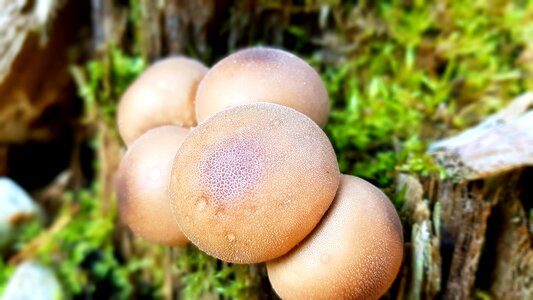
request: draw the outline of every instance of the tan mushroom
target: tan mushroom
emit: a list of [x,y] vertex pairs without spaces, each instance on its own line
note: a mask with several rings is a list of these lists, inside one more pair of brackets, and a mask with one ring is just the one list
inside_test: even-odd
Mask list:
[[335,196],[340,175],[334,151],[326,135],[311,119],[292,109],[279,105],[267,103],[254,103],[234,107],[214,115],[195,128],[180,148],[174,162],[170,187],[171,198],[179,225],[187,237],[203,251],[222,260],[239,263],[254,263],[269,260],[283,255],[303,239],[316,226]]
[[306,115],[315,121],[319,126],[324,127],[327,121],[329,113],[328,95],[320,76],[311,66],[301,59],[286,51],[264,47],[254,47],[245,49],[228,56],[216,64],[206,75],[199,85],[196,98],[196,110],[198,121],[201,122],[214,113],[236,105],[254,102],[268,102],[288,106]]
[[157,243],[176,246],[186,244],[188,240],[181,231],[174,218],[168,196],[168,188],[173,160],[178,149],[190,130],[176,126],[163,126],[150,130],[137,139],[129,148],[122,160],[118,170],[116,184],[117,188],[120,217],[131,229],[135,233],[145,240]]
[[280,297],[286,300],[299,299],[377,299],[385,293],[395,279],[401,264],[403,252],[403,239],[401,223],[395,209],[387,197],[376,187],[357,177],[342,175],[337,196],[323,219],[310,235],[299,245],[286,255],[276,260],[267,263],[268,275],[273,287]]
[[194,104],[196,91],[198,84],[208,70],[205,66],[198,61],[183,57],[171,57],[156,62],[140,75],[128,88],[122,97],[118,106],[117,117],[119,132],[125,143],[129,145],[143,133],[152,128],[165,125],[178,125],[184,127],[191,127],[196,125],[196,121]]

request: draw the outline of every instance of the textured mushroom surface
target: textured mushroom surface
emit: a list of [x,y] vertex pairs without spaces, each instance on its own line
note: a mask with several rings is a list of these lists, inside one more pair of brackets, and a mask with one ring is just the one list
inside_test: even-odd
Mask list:
[[195,96],[198,84],[208,70],[204,65],[194,60],[183,57],[172,57],[158,61],[141,74],[128,88],[122,97],[118,107],[117,120],[120,134],[126,144],[130,144],[143,133],[152,128],[165,125],[178,125],[184,127],[191,127],[196,125],[195,108]]
[[255,103],[234,107],[214,115],[194,129],[178,151],[173,167],[171,182],[171,201],[180,227],[190,240],[206,253],[226,261],[240,263],[256,263],[276,258],[286,253],[306,236],[317,224],[333,200],[338,186],[340,175],[334,151],[326,135],[311,119],[292,109],[279,105],[267,103]]
[[122,160],[118,170],[116,183],[118,195],[120,217],[135,233],[144,239],[152,242],[169,245],[185,245],[188,241],[175,221],[168,198],[168,189],[173,159],[178,149],[190,130],[176,126],[163,126],[149,130],[131,145]]
[[377,299],[386,292],[394,280],[400,268],[403,254],[403,238],[400,220],[392,204],[380,190],[362,179],[342,174],[337,195],[326,215],[312,233],[300,244],[285,256],[267,263],[268,275],[274,289],[284,300],[297,299]]
[[329,113],[328,95],[319,75],[311,66],[301,59],[286,51],[270,48],[256,47],[242,50],[226,57],[211,68],[199,85],[196,100],[196,110],[198,121],[201,122],[214,113],[236,105],[254,102],[268,102],[288,106],[306,115],[315,121],[321,127],[325,126]]

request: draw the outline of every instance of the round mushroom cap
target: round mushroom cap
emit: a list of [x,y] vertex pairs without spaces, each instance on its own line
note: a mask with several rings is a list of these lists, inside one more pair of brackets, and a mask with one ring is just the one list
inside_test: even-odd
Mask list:
[[329,107],[328,94],[318,73],[305,61],[286,51],[263,47],[246,48],[228,56],[220,61],[211,68],[199,85],[196,97],[196,112],[199,123],[214,113],[236,105],[255,102],[270,102],[290,107],[306,115],[316,122],[319,126],[324,127],[327,121],[329,113]]
[[135,234],[148,241],[161,244],[176,246],[188,244],[188,240],[179,228],[174,217],[169,200],[168,189],[173,159],[180,146],[191,130],[176,126],[163,126],[150,130],[137,139],[128,149],[120,164],[117,174],[116,183],[118,198],[119,212],[121,220],[126,223]]
[[129,145],[138,137],[149,129],[165,125],[178,125],[184,127],[196,126],[195,107],[195,96],[198,84],[209,69],[198,61],[183,57],[171,57],[156,62],[141,74],[128,88],[122,97],[118,106],[117,119],[119,132],[125,143]]
[[254,103],[234,107],[214,115],[194,129],[178,151],[173,167],[170,187],[171,199],[180,228],[193,243],[206,253],[225,261],[237,263],[256,263],[276,258],[286,253],[312,231],[331,203],[337,190],[340,175],[334,151],[326,135],[311,119],[292,109],[279,105],[267,103]]
[[320,223],[305,240],[285,256],[267,263],[268,276],[273,287],[280,297],[285,300],[296,299],[377,299],[386,292],[393,282],[400,268],[403,254],[403,242],[402,227],[395,209],[387,197],[377,188],[362,179],[352,176],[342,175],[337,195],[331,206]]

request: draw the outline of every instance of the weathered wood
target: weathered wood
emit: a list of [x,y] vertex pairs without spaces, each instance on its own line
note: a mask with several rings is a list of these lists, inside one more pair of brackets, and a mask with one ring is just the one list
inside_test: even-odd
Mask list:
[[440,244],[440,231],[438,227],[440,223],[440,204],[436,204],[432,211],[428,201],[423,199],[423,185],[415,178],[401,173],[398,179],[398,193],[403,193],[405,202],[400,212],[403,221],[406,226],[403,231],[408,230],[411,223],[412,225],[408,234],[411,238],[410,242],[406,247],[405,253],[411,254],[405,257],[404,271],[401,273],[408,277],[403,279],[406,286],[409,282],[408,288],[399,292],[398,298],[404,298],[412,300],[419,299],[431,299],[435,297],[440,290],[442,269],[441,265]]
[[485,234],[487,226],[487,221],[492,206],[495,201],[496,196],[487,195],[482,191],[474,187],[469,187],[463,184],[455,185],[448,182],[442,185],[441,190],[443,194],[448,195],[450,189],[452,192],[452,197],[445,197],[441,198],[442,208],[441,218],[443,226],[442,228],[444,237],[449,239],[452,244],[453,251],[449,273],[446,287],[444,291],[444,299],[470,299],[475,280],[482,248],[485,240]]
[[[509,105],[480,124],[454,137],[436,142],[430,148],[429,152],[436,157],[437,161],[446,168],[450,176],[448,179],[430,185],[426,183],[424,193],[431,196],[431,201],[439,201],[442,206],[441,219],[442,224],[441,251],[443,262],[443,280],[442,295],[444,299],[470,299],[474,289],[484,245],[487,239],[487,223],[491,214],[502,214],[510,218],[510,214],[519,215],[521,219],[525,219],[525,211],[508,207],[500,203],[515,203],[510,192],[516,189],[521,175],[519,171],[509,172],[524,166],[533,165],[533,111],[529,109],[533,106],[533,93],[527,93],[512,101]],[[504,229],[492,233],[491,239],[497,239],[497,256],[484,258],[497,267],[490,285],[490,290],[497,299],[510,295],[516,299],[531,299],[531,245],[528,239],[527,225],[523,224],[518,231],[504,217],[502,223]],[[513,291],[509,293],[502,292],[512,287]]]
[[140,17],[140,21],[137,25],[136,31],[140,41],[141,52],[148,61],[153,61],[163,56],[187,53],[189,51],[195,51],[200,57],[205,57],[212,46],[208,41],[208,26],[213,23],[220,21],[214,18],[215,13],[216,1],[212,0],[191,1],[183,0],[169,0],[159,1],[139,0]]
[[75,89],[68,70],[69,63],[73,63],[72,54],[80,54],[80,47],[72,47],[79,44],[79,31],[84,21],[79,15],[84,9],[84,1],[58,1],[0,0],[0,96],[0,143],[19,143],[28,140],[46,140],[53,136],[69,119],[75,119],[72,115],[75,95]]
[[533,250],[531,237],[528,232],[527,220],[527,216],[519,199],[514,197],[500,203],[496,212],[499,229],[494,258],[495,265],[492,274],[492,283],[489,291],[494,295],[495,299],[506,299],[510,300],[519,299],[533,299]]
[[533,110],[527,110],[533,107],[533,92],[522,95],[515,99],[505,108],[488,118],[480,124],[454,137],[433,143],[430,148],[429,152],[435,155],[440,162],[445,166],[452,177],[456,180],[471,180],[490,177],[524,166],[533,166]]
[[[528,232],[526,215],[522,207],[516,209],[508,204],[513,202],[514,189],[518,187],[518,181],[522,174],[518,171],[499,176],[475,181],[458,183],[451,180],[438,181],[434,178],[426,178],[423,185],[414,177],[401,175],[398,181],[398,193],[403,195],[405,201],[400,213],[409,242],[406,246],[406,255],[402,274],[401,285],[408,286],[398,292],[397,297],[401,299],[432,299],[438,296],[444,299],[471,299],[481,264],[495,265],[489,285],[495,299],[501,299],[511,285],[514,289],[512,299],[530,299],[532,276],[531,239]],[[496,255],[482,257],[483,248],[488,237],[487,234],[496,235],[489,238],[498,240]],[[508,216],[498,218],[497,225],[511,219],[500,230],[487,233],[488,222],[491,214]],[[427,184],[431,181],[437,181],[437,184]]]
[[[164,5],[159,5],[157,1],[142,0],[138,3],[139,7],[140,21],[136,29],[140,43],[139,44],[142,55],[150,61],[152,61],[164,55],[163,46],[163,34],[164,30],[162,20],[161,8],[166,6]],[[170,9],[174,7],[173,1],[164,1],[169,8]]]
[[91,8],[92,39],[94,55],[97,56],[105,52],[109,45],[119,45],[122,41],[126,31],[128,12],[127,7],[122,7],[114,0],[91,0],[92,10]]

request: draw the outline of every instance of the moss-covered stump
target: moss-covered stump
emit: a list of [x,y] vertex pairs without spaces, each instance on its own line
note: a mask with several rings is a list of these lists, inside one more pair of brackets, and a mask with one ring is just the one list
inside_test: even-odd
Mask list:
[[[303,57],[320,73],[328,91],[331,110],[325,130],[335,148],[341,173],[360,176],[380,187],[390,197],[403,218],[406,254],[400,275],[384,299],[429,299],[433,298],[530,299],[531,295],[533,213],[532,209],[531,94],[524,93],[533,90],[532,1],[478,1],[466,4],[462,1],[258,1],[168,0],[158,1],[124,0],[60,1],[13,1],[0,1],[14,6],[0,12],[23,18],[25,25],[0,28],[0,53],[0,75],[7,64],[21,75],[5,75],[0,84],[0,174],[16,175],[48,212],[47,224],[28,224],[14,242],[12,253],[0,258],[0,293],[20,262],[33,259],[52,267],[69,298],[274,299],[263,265],[233,265],[211,258],[193,247],[173,249],[148,244],[133,236],[117,219],[113,177],[124,147],[117,136],[115,114],[118,100],[126,87],[152,61],[171,54],[185,54],[210,65],[239,48],[260,44],[283,48]],[[65,45],[81,36],[79,47],[91,49],[91,60],[73,67]],[[67,124],[69,103],[83,99],[82,116]],[[29,142],[16,147],[11,145],[29,140],[60,140],[46,150]],[[80,92],[74,96],[71,75]],[[43,15],[48,22],[37,22]]]
[[532,283],[533,254],[531,234],[528,230],[527,212],[531,207],[530,198],[533,186],[526,186],[524,182],[532,182],[531,170],[526,167],[533,165],[532,112],[533,94],[529,93],[517,98],[504,109],[488,118],[480,124],[454,137],[433,144],[430,150],[451,176],[443,180],[433,177],[421,179],[425,187],[415,178],[404,175],[399,179],[399,191],[404,193],[405,201],[402,211],[408,228],[411,224],[411,250],[409,278],[404,280],[412,283],[408,298],[432,298],[440,293],[445,299],[470,299],[483,290],[488,291],[497,298],[526,299],[533,297]]

